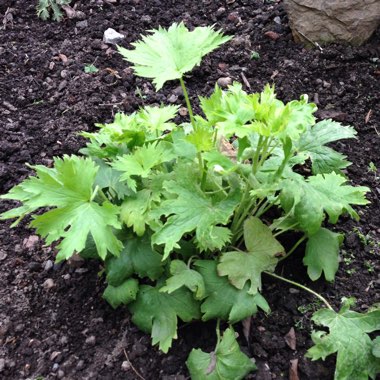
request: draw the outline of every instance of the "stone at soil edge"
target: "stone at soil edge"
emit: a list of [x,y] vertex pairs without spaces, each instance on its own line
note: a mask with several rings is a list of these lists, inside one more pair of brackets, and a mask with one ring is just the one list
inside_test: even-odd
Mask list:
[[312,41],[321,43],[340,42],[345,42],[354,45],[361,45],[368,39],[380,24],[380,0],[374,0],[358,1],[356,0],[285,0],[285,5],[288,15],[294,38],[298,42],[310,43],[310,41],[306,41],[302,34]]

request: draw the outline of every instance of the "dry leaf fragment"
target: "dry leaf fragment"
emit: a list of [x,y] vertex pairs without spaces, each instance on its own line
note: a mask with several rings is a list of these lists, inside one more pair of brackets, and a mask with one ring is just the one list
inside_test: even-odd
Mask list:
[[249,342],[249,338],[251,327],[252,318],[251,316],[246,318],[242,321],[243,330],[243,334],[247,342]]
[[292,359],[294,360],[290,360],[289,376],[289,380],[300,380],[298,374],[298,359]]
[[285,341],[289,347],[293,350],[296,350],[296,337],[294,328],[292,327],[289,331],[285,336]]
[[367,114],[365,118],[365,123],[367,124],[369,121],[373,113],[372,109],[370,109]]
[[228,157],[229,158],[234,162],[236,162],[237,153],[233,146],[228,140],[223,137],[220,140],[219,144],[221,153]]
[[279,73],[279,71],[278,70],[274,70],[270,78],[272,81]]
[[121,77],[118,72],[118,71],[115,70],[111,68],[106,68],[105,70],[109,72],[112,75],[119,79],[121,79]]

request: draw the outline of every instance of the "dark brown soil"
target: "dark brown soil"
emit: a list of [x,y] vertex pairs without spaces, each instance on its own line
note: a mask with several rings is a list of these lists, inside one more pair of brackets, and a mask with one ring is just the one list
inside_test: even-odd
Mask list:
[[[297,254],[280,271],[322,292],[337,307],[342,296],[354,296],[358,299],[357,309],[364,311],[372,304],[380,301],[379,253],[380,247],[380,172],[369,171],[370,162],[380,169],[380,63],[380,31],[363,47],[332,46],[321,50],[306,50],[293,43],[281,1],[245,0],[226,1],[206,0],[118,0],[113,5],[101,0],[74,1],[77,9],[84,12],[85,20],[64,20],[60,23],[43,22],[35,17],[35,0],[3,0],[0,4],[1,17],[11,7],[0,31],[0,119],[2,137],[0,147],[0,193],[4,193],[30,173],[24,162],[50,165],[52,156],[77,152],[84,142],[76,135],[79,130],[94,130],[94,123],[110,121],[117,110],[130,112],[145,104],[173,101],[177,104],[184,103],[176,83],[169,84],[158,94],[149,82],[135,77],[113,47],[101,44],[104,30],[111,26],[126,35],[125,46],[146,30],[184,20],[189,27],[214,24],[237,38],[207,58],[186,80],[195,102],[196,94],[209,94],[218,78],[227,76],[240,82],[244,76],[247,91],[260,91],[266,82],[275,83],[280,98],[288,102],[304,93],[319,104],[319,117],[331,117],[356,127],[358,140],[339,143],[339,149],[348,155],[353,165],[347,170],[354,183],[369,186],[371,205],[360,210],[361,222],[343,219],[337,228],[347,234],[342,256],[341,268],[333,285],[322,282],[310,284]],[[104,284],[98,277],[99,265],[93,262],[52,265],[55,252],[36,238],[26,224],[9,231],[9,223],[1,223],[0,228],[0,379],[142,379],[188,379],[185,359],[193,346],[211,350],[214,344],[214,324],[181,326],[178,339],[167,356],[150,346],[150,338],[132,325],[127,310],[113,311],[101,297]],[[265,278],[264,293],[273,310],[269,317],[259,313],[252,321],[250,338],[248,342],[241,338],[243,349],[257,360],[259,371],[247,377],[260,380],[289,378],[290,360],[297,359],[300,379],[333,379],[334,359],[323,362],[311,362],[302,357],[311,343],[309,317],[317,306],[314,299],[307,294]],[[293,326],[297,343],[295,352],[285,343],[285,336]],[[97,74],[86,74],[83,66],[93,63],[101,70]],[[274,41],[264,34],[268,31],[278,32],[279,38]],[[253,50],[260,54],[260,60],[250,59]],[[1,202],[0,212],[10,207],[9,202]],[[278,16],[282,24],[273,21]]]

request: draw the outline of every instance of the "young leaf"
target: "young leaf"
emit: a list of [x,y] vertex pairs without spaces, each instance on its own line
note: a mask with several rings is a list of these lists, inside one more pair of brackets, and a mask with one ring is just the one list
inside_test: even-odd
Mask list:
[[236,339],[234,330],[230,327],[225,331],[221,340],[215,351],[209,354],[199,349],[193,349],[190,354],[186,363],[190,373],[192,380],[225,380],[229,379],[237,380],[244,379],[247,374],[248,374],[256,368],[255,364],[243,353],[241,351]]
[[167,106],[156,107],[146,106],[139,111],[137,115],[137,120],[145,129],[149,130],[151,134],[157,137],[161,136],[163,132],[167,130],[171,131],[176,127],[175,123],[168,121],[173,119],[177,114],[179,106],[171,105]]
[[172,276],[166,280],[166,285],[160,289],[160,292],[166,292],[170,294],[174,291],[184,286],[186,287],[194,293],[195,298],[199,300],[203,298],[205,293],[205,287],[204,283],[203,278],[198,272],[189,268],[183,261],[179,260],[173,260],[170,264],[170,272]]
[[137,280],[132,278],[127,280],[120,285],[116,287],[112,286],[113,285],[108,285],[103,294],[103,298],[115,309],[122,304],[126,305],[135,300],[138,292],[138,288],[139,284]]
[[111,257],[106,262],[107,282],[111,285],[116,287],[123,283],[124,281],[135,273],[142,278],[146,277],[152,280],[156,280],[161,276],[163,271],[162,264],[162,256],[152,249],[149,238],[143,238],[129,237],[126,241],[123,249],[118,257]]
[[280,243],[274,238],[269,227],[264,224],[258,218],[254,217],[245,221],[244,226],[244,234],[245,242],[248,252],[235,251],[223,253],[217,268],[219,276],[227,276],[232,285],[239,289],[243,289],[247,282],[250,281],[250,287],[248,293],[254,295],[261,289],[261,273],[264,271],[273,271],[278,261],[276,257],[284,253],[284,249]]
[[139,236],[141,236],[145,233],[146,227],[150,220],[149,217],[149,213],[154,204],[160,200],[160,197],[149,189],[145,189],[138,191],[133,195],[129,197],[126,197],[124,201],[121,206],[121,220],[129,227],[133,227],[133,231]]
[[217,272],[217,263],[212,260],[199,260],[194,263],[197,270],[202,276],[204,280],[206,288],[205,299],[200,307],[203,314],[202,320],[207,321],[211,319],[218,318],[234,323],[238,322],[257,313],[258,307],[269,313],[270,309],[265,299],[258,293],[252,295],[248,293],[249,287],[247,283],[241,291],[231,284],[226,277],[220,277]]
[[199,65],[204,56],[214,50],[220,45],[231,39],[229,36],[223,36],[220,31],[215,31],[210,27],[196,27],[193,31],[189,31],[183,23],[178,24],[174,23],[166,30],[160,27],[158,30],[153,30],[151,35],[142,37],[142,40],[132,44],[136,48],[132,51],[118,46],[119,53],[128,61],[133,63],[136,75],[148,78],[152,78],[157,91],[162,88],[163,84],[167,81],[182,78],[184,73],[191,71],[195,66]]
[[375,379],[376,374],[380,372],[380,358],[373,354],[374,343],[367,334],[380,329],[380,308],[363,314],[349,310],[349,300],[346,300],[338,314],[334,310],[324,309],[320,310],[313,314],[312,320],[318,325],[324,326],[329,328],[329,333],[322,331],[317,331],[312,334],[312,339],[315,345],[309,349],[306,356],[313,360],[324,359],[333,353],[337,353],[336,367],[334,380],[368,380],[368,378]]
[[331,120],[324,120],[309,128],[300,138],[297,149],[299,154],[305,154],[305,158],[310,158],[312,162],[312,168],[313,174],[318,174],[329,173],[333,171],[338,172],[350,165],[350,162],[346,160],[346,156],[325,145],[325,144],[342,139],[355,138],[356,134],[355,128],[343,126],[339,123]]
[[194,299],[191,292],[184,288],[179,289],[169,295],[165,293],[160,292],[158,287],[157,289],[147,285],[141,285],[136,301],[128,306],[133,315],[132,320],[141,330],[147,333],[151,333],[153,345],[158,343],[161,350],[165,353],[167,353],[172,344],[172,340],[177,338],[177,317],[181,318],[182,321],[186,322],[200,318],[199,304]]
[[174,248],[178,248],[178,243],[184,234],[194,231],[198,245],[202,250],[220,248],[217,242],[209,238],[215,230],[212,228],[219,224],[227,224],[239,200],[235,193],[219,202],[213,202],[212,198],[208,197],[196,188],[187,188],[173,181],[168,181],[164,183],[164,187],[168,192],[177,196],[177,198],[163,201],[159,207],[151,212],[152,218],[158,218],[163,215],[168,217],[166,223],[153,234],[152,239],[152,243],[158,245],[165,244],[164,258],[168,257],[170,253]]
[[324,211],[328,214],[330,222],[335,224],[342,213],[346,212],[356,220],[360,217],[350,205],[365,205],[369,203],[365,198],[365,194],[370,189],[361,186],[355,187],[346,184],[346,179],[342,176],[335,173],[312,176],[305,181],[301,176],[293,175],[291,179],[285,180],[283,184],[280,200],[285,212],[289,212],[294,206],[294,215],[299,223],[299,227],[310,235],[315,234],[319,229],[324,219]]
[[59,261],[70,258],[75,252],[80,252],[85,248],[87,238],[89,234],[93,237],[100,257],[105,260],[108,251],[117,256],[122,248],[122,243],[116,238],[112,230],[121,228],[118,218],[119,208],[107,201],[100,205],[93,201],[93,186],[98,169],[92,160],[73,156],[64,156],[64,159],[54,158],[55,167],[51,169],[43,166],[34,166],[38,177],[31,177],[12,189],[7,195],[3,195],[2,199],[13,199],[23,202],[23,206],[1,214],[1,219],[21,217],[43,207],[56,207],[40,215],[34,217],[31,226],[36,228],[37,232],[45,238],[47,245],[57,240],[62,239],[58,247],[59,251],[56,259]]
[[201,105],[202,109],[211,125],[216,125],[219,130],[221,135],[228,137],[235,135],[239,137],[243,137],[252,132],[245,124],[254,118],[255,114],[249,97],[246,92],[242,90],[242,85],[236,82],[231,86],[229,86],[228,91],[223,91],[216,85],[214,92],[209,98],[200,97]]
[[321,276],[323,271],[327,281],[333,281],[339,266],[339,248],[344,238],[343,234],[335,233],[325,228],[320,228],[317,233],[309,236],[306,246],[306,253],[303,262],[308,268],[308,274],[311,280],[315,281]]
[[124,155],[118,158],[113,162],[112,167],[117,170],[123,173],[120,178],[121,181],[126,181],[129,187],[136,192],[137,188],[137,181],[131,177],[134,176],[139,176],[142,178],[147,178],[153,168],[165,162],[171,161],[175,156],[173,149],[172,144],[164,141],[161,141],[137,148],[132,154]]

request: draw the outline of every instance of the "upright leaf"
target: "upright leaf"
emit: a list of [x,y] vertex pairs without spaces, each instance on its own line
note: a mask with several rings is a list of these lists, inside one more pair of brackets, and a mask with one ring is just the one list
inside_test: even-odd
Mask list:
[[341,139],[355,138],[356,134],[355,128],[343,126],[339,123],[331,120],[324,120],[309,128],[301,137],[298,144],[298,154],[305,154],[306,158],[310,158],[312,162],[312,168],[313,174],[329,173],[333,171],[338,172],[348,166],[350,162],[346,160],[346,156],[324,145]]
[[105,290],[103,294],[103,298],[115,309],[121,305],[126,305],[135,300],[137,295],[138,289],[138,280],[131,278],[125,281],[120,285],[116,287],[109,284]]
[[142,37],[142,40],[131,44],[136,48],[133,50],[128,50],[122,47],[118,47],[119,52],[127,61],[132,62],[136,74],[141,77],[152,78],[157,90],[161,89],[163,85],[166,81],[182,78],[183,74],[192,70],[195,66],[199,65],[204,56],[214,50],[220,45],[231,39],[229,36],[224,36],[218,31],[214,31],[212,27],[196,27],[193,31],[189,31],[183,23],[178,24],[174,23],[167,30],[160,27],[158,30],[153,30],[151,35]]

